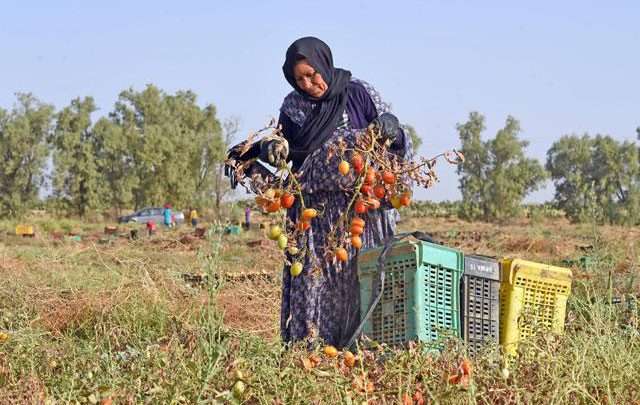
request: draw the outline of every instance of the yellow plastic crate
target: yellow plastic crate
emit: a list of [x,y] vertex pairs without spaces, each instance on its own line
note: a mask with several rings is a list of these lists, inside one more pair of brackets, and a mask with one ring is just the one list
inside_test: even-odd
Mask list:
[[550,332],[558,334],[563,333],[566,313],[566,303],[571,290],[572,273],[569,269],[517,259],[508,258],[501,260],[502,281],[501,285],[500,342],[507,354],[516,354],[519,341],[539,333]]
[[31,225],[20,224],[16,226],[16,235],[21,236],[35,236],[34,227]]

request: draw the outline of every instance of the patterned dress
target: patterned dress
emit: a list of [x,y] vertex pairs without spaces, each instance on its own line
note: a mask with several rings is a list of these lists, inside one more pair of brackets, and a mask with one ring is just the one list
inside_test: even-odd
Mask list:
[[[295,278],[290,275],[289,266],[285,266],[283,273],[281,320],[281,335],[285,342],[320,338],[326,343],[341,347],[347,343],[360,321],[360,309],[357,264],[358,251],[348,246],[349,260],[345,263],[334,264],[331,259],[326,259],[324,246],[328,235],[348,206],[351,196],[341,190],[352,188],[354,180],[353,175],[341,176],[337,170],[339,159],[336,155],[327,162],[328,148],[340,136],[351,147],[358,129],[363,129],[378,115],[389,111],[389,106],[382,101],[377,91],[367,83],[353,78],[348,88],[348,100],[345,113],[332,138],[306,158],[300,169],[305,206],[319,209],[323,214],[312,220],[312,226],[300,240],[309,253],[305,257],[303,272]],[[398,212],[387,204],[380,209],[362,216],[366,223],[362,237],[363,249],[377,246],[385,239],[394,234]],[[301,127],[314,105],[293,91],[285,99],[281,108],[280,120],[286,137]],[[409,137],[402,134],[391,148],[392,152],[404,158],[410,158],[412,147]],[[296,223],[300,214],[299,204],[289,211],[289,218]]]

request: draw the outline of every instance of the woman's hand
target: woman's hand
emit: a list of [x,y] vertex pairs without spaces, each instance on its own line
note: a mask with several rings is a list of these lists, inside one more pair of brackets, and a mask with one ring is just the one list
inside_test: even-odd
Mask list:
[[236,168],[243,160],[241,156],[244,148],[246,144],[246,140],[228,149],[225,161],[224,172],[225,176],[229,177],[231,189],[235,189],[238,183],[238,180],[236,174]]
[[394,115],[390,113],[384,113],[377,117],[369,124],[369,128],[378,136],[382,143],[386,143],[388,141],[389,144],[393,143],[396,139],[399,133],[400,128],[400,124],[398,118]]
[[279,168],[286,164],[289,153],[289,148],[287,140],[278,136],[273,138],[265,138],[260,143],[260,152],[259,159],[277,168]]

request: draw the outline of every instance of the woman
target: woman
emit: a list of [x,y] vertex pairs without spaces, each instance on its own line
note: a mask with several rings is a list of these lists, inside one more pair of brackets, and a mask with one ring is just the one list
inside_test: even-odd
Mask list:
[[[252,146],[251,150],[240,156],[243,143],[230,150],[229,157],[240,160],[258,158],[277,167],[290,160],[294,172],[302,172],[300,180],[306,207],[323,207],[323,214],[314,220],[305,242],[309,252],[306,256],[302,273],[295,278],[290,275],[289,266],[284,267],[281,315],[281,333],[284,341],[289,342],[320,337],[327,343],[340,347],[346,344],[359,323],[359,289],[357,275],[357,251],[350,247],[348,264],[337,265],[324,260],[324,248],[329,231],[346,209],[351,196],[343,191],[345,177],[338,173],[336,156],[327,163],[327,150],[337,136],[352,144],[356,133],[374,124],[383,141],[389,145],[389,150],[403,158],[410,158],[411,141],[400,128],[397,118],[388,112],[390,107],[383,102],[376,90],[366,82],[353,78],[349,71],[333,67],[332,53],[328,46],[318,38],[307,37],[296,40],[288,49],[283,69],[284,76],[294,90],[286,96],[280,110],[279,122],[288,145],[277,139],[268,139]],[[367,223],[362,239],[364,248],[376,246],[395,231],[396,211],[387,206],[363,216]],[[287,212],[290,219],[295,223],[301,213],[297,204]]]

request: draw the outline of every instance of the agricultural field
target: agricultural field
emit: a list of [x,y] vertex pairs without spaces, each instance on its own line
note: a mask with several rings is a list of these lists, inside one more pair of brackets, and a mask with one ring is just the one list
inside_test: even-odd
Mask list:
[[105,224],[33,219],[38,231],[33,239],[14,236],[15,222],[0,223],[0,404],[41,403],[124,404],[251,403],[278,404],[339,403],[354,404],[431,403],[554,403],[640,404],[640,314],[635,296],[639,295],[640,228],[570,224],[562,218],[535,216],[502,225],[462,221],[454,217],[409,215],[400,224],[400,230],[424,230],[443,243],[473,253],[497,256],[514,256],[544,263],[571,266],[574,275],[573,290],[568,305],[566,332],[563,336],[544,335],[520,346],[520,357],[506,363],[494,345],[470,360],[469,378],[463,383],[454,383],[461,364],[469,365],[464,343],[451,339],[441,354],[426,354],[418,344],[399,349],[380,347],[354,352],[355,360],[343,352],[328,357],[321,346],[282,347],[278,335],[282,252],[256,228],[235,236],[209,231],[204,238],[195,237],[191,228],[184,226],[131,240],[125,228],[120,235],[104,235]]

